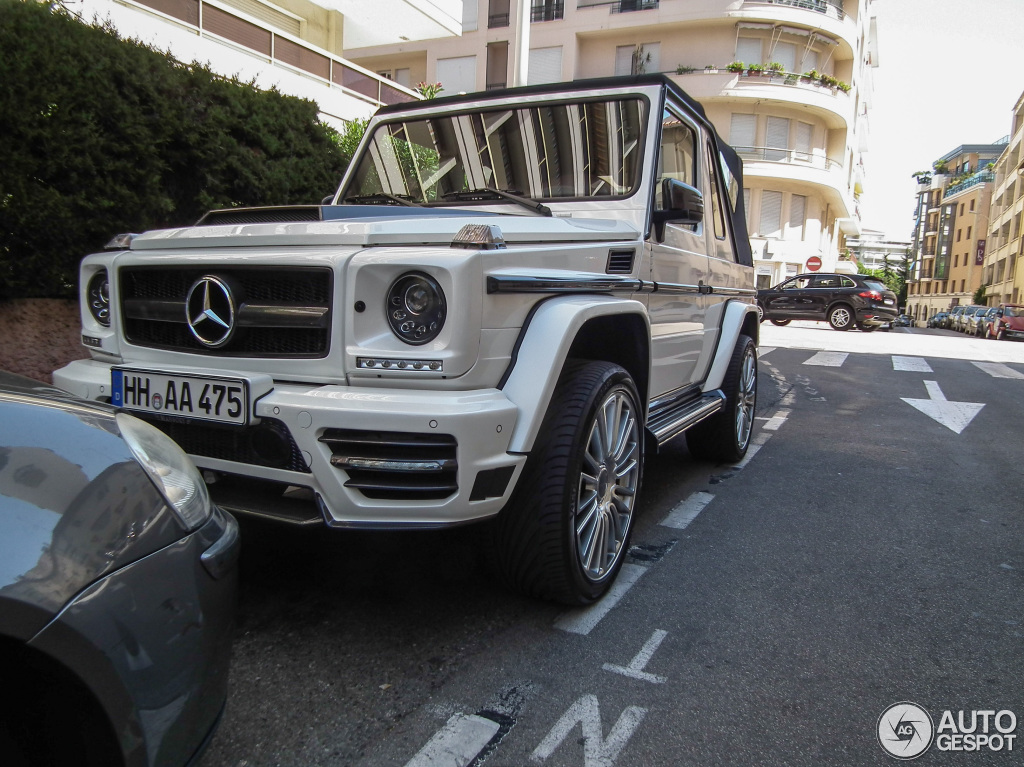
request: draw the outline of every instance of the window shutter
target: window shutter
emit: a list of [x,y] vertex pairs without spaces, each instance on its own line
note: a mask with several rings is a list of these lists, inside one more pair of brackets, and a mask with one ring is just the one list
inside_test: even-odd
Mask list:
[[767,122],[766,147],[770,148],[765,153],[765,159],[775,161],[785,161],[788,156],[788,151],[771,151],[772,149],[779,150],[788,150],[789,144],[790,119],[769,116]]
[[796,131],[795,153],[795,158],[804,161],[809,161],[811,157],[813,129],[813,125],[798,121]]
[[615,69],[614,75],[618,76],[631,74],[633,52],[636,46],[631,45],[627,46],[616,46]]
[[467,56],[454,58],[438,59],[436,66],[436,80],[442,84],[446,93],[456,94],[462,92],[472,92],[477,90],[476,81],[476,56]]
[[798,235],[795,239],[802,239],[805,219],[806,203],[806,196],[793,194],[790,199],[790,205],[789,228]]
[[797,53],[795,44],[781,42],[776,44],[771,56],[772,61],[780,63],[784,66],[786,72],[796,72],[796,57]]
[[779,237],[781,233],[782,192],[764,190],[761,194],[761,203],[759,233],[761,237]]
[[560,82],[562,78],[561,70],[562,64],[562,46],[531,49],[529,57],[528,84],[535,85]]
[[736,54],[736,60],[740,61],[746,64],[757,63],[762,63],[762,41],[758,38],[747,38],[741,37],[737,39]]
[[757,116],[752,114],[732,113],[731,118],[729,143],[732,147],[742,154],[744,149],[748,150],[755,146]]

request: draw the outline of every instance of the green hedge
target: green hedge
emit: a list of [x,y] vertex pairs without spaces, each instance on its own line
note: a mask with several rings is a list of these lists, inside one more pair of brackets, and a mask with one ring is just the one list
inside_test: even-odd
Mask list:
[[112,29],[87,25],[65,12],[31,0],[0,0],[0,298],[74,296],[79,260],[100,248],[116,233],[194,223],[208,209],[236,206],[316,203],[335,189],[348,159],[333,129],[319,122],[315,103],[222,78],[197,65],[186,66],[139,43],[120,39]]

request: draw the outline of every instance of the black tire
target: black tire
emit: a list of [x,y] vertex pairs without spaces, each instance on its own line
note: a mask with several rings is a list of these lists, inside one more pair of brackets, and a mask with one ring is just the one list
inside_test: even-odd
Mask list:
[[[499,576],[514,590],[571,605],[588,605],[602,596],[613,583],[627,554],[642,475],[644,433],[640,399],[631,376],[622,368],[609,362],[574,362],[567,364],[554,393],[538,437],[508,506],[500,513],[494,526],[495,559]],[[611,432],[614,440],[601,440],[601,434]],[[596,464],[592,456],[596,453],[603,459]]]
[[872,332],[879,327],[875,325],[871,325],[864,323],[857,323],[856,325],[859,330],[866,333]]
[[757,384],[757,352],[753,339],[745,335],[739,335],[723,381],[723,390],[726,396],[725,406],[714,415],[686,431],[687,445],[692,455],[697,458],[734,463],[742,459],[746,453],[750,443],[756,406]]
[[845,331],[854,326],[855,316],[852,308],[845,304],[837,304],[829,309],[827,319],[832,328],[839,331]]
[[770,319],[771,323],[777,326],[786,326],[792,321],[788,319]]

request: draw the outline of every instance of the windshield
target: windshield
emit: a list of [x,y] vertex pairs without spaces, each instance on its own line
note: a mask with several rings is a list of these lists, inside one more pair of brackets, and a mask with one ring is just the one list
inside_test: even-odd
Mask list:
[[1005,306],[1003,312],[1003,316],[1008,318],[1013,317],[1020,317],[1024,316],[1024,307],[1017,307]]
[[378,126],[340,198],[342,202],[465,204],[466,196],[457,199],[459,193],[482,192],[470,198],[490,202],[503,199],[488,190],[498,190],[534,199],[558,200],[597,197],[619,197],[631,194],[639,183],[645,101],[637,98],[516,108],[384,123]]

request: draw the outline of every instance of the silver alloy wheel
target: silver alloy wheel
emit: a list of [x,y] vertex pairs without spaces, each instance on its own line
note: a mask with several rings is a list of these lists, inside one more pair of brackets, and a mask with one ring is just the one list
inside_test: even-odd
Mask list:
[[844,329],[850,326],[852,322],[852,316],[849,310],[844,306],[838,306],[831,312],[829,321],[832,326],[837,329]]
[[735,414],[735,433],[738,446],[744,449],[751,435],[755,411],[757,383],[757,365],[754,354],[748,351],[744,356],[740,377],[738,399]]
[[597,410],[587,438],[578,490],[578,503],[574,520],[575,540],[580,566],[584,575],[593,582],[599,581],[612,571],[623,550],[630,528],[640,476],[640,431],[632,399],[623,388],[615,388],[609,392]]

